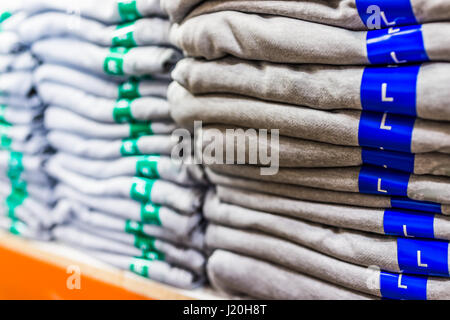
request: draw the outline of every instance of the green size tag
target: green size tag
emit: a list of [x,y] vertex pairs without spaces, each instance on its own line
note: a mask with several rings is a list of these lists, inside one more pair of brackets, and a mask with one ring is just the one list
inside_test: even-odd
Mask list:
[[140,258],[151,261],[159,260],[160,261],[164,261],[165,259],[165,254],[160,252],[152,251],[143,251],[141,257],[136,257],[139,258]]
[[110,48],[110,50],[107,56],[104,61],[104,65],[103,68],[105,73],[111,75],[124,75],[124,69],[123,71],[124,61],[125,55],[129,52],[129,48],[119,47],[113,47],[115,48]]
[[113,35],[112,42],[112,46],[129,47],[134,47],[138,46],[134,38],[135,24],[135,22],[129,22],[131,23],[126,23],[118,26],[114,32]]
[[5,105],[0,105],[0,122],[10,124],[6,121],[5,117],[5,114],[7,106]]
[[122,156],[132,156],[139,155],[141,154],[138,147],[137,142],[138,144],[138,139],[126,139],[122,141],[120,152]]
[[129,123],[134,121],[131,110],[131,106],[132,100],[126,99],[119,99],[118,101],[117,99],[115,106],[113,110],[113,118],[116,123]]
[[151,126],[152,126],[151,122],[146,122],[148,123],[132,123],[128,126],[130,126],[130,137],[139,137],[149,135],[153,135],[153,131]]
[[141,207],[141,222],[144,224],[159,225],[157,226],[161,226],[160,213],[161,206],[152,204],[153,203],[143,203]]
[[136,0],[119,0],[118,3],[118,11],[122,21],[126,21],[137,20],[137,19],[142,17],[137,8],[137,5]]
[[18,179],[24,170],[23,161],[23,154],[19,152],[11,152],[8,167],[8,177],[11,179]]
[[136,163],[136,175],[144,177],[148,178],[155,179],[161,178],[160,177],[158,170],[158,163],[160,159],[160,156],[144,156],[146,157],[138,158],[138,159]]
[[139,235],[135,235],[135,241],[134,246],[144,251],[156,251],[155,244],[156,239],[152,237],[150,237]]
[[144,178],[136,177],[133,178],[132,186],[130,192],[130,197],[135,200],[138,201],[143,202],[147,202],[151,201],[151,195],[152,189],[156,180],[152,180]]
[[12,139],[7,136],[3,135],[0,135],[0,149],[6,150],[10,150],[12,142]]
[[125,224],[125,231],[126,233],[135,234],[142,234],[143,232],[143,224],[139,222],[130,220],[127,220]]
[[3,12],[0,15],[0,23],[4,22],[6,20],[12,16],[12,13],[7,11]]
[[25,193],[17,192],[13,191],[13,193],[9,195],[6,199],[6,205],[8,213],[8,217],[12,219],[16,219],[15,211],[17,207],[21,206],[25,200],[27,196]]
[[130,265],[130,271],[147,278],[149,277],[149,269],[147,265],[142,260],[138,259],[133,259],[133,261]]
[[118,95],[119,99],[133,99],[138,98],[140,97],[139,88],[139,84],[140,80],[138,78],[132,77],[127,81],[119,85],[118,91]]
[[19,224],[19,221],[17,221],[14,219],[12,219],[12,223],[9,230],[10,233],[16,235],[20,236],[22,234],[21,229],[23,229],[23,225]]

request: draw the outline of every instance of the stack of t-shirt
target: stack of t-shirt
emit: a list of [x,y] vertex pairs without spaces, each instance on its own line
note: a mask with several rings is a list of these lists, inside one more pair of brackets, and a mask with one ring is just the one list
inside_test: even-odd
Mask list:
[[42,118],[44,110],[43,106],[33,90],[33,70],[37,67],[38,62],[21,42],[17,32],[27,15],[13,4],[8,1],[0,3],[0,172],[0,212],[0,228],[5,229],[14,234],[29,238],[36,238],[44,240],[49,238],[48,230],[53,223],[50,215],[51,195],[51,181],[43,170],[43,163],[46,158],[46,141]]
[[47,104],[44,120],[48,140],[55,152],[46,163],[46,171],[59,182],[54,191],[57,203],[53,213],[59,224],[52,232],[56,240],[78,247],[117,267],[130,270],[145,277],[180,287],[193,288],[204,281],[203,233],[201,228],[203,192],[201,186],[201,172],[192,167],[171,160],[171,152],[176,143],[171,134],[177,127],[170,117],[167,96],[170,73],[182,54],[169,43],[168,36],[170,23],[160,8],[158,1],[140,0],[62,1],[26,0],[26,7],[32,15],[24,22],[19,30],[20,36],[31,48],[32,53],[44,62],[33,75],[40,98]]
[[[245,0],[208,1],[192,0],[163,0],[162,5],[173,21],[169,39],[189,57],[179,62],[172,75],[176,81],[169,88],[168,96],[172,115],[177,123],[193,129],[194,120],[203,121],[197,153],[201,153],[210,181],[217,186],[207,197],[203,213],[210,222],[206,235],[206,244],[215,251],[209,259],[208,274],[213,284],[226,292],[260,298],[309,299],[361,299],[381,297],[395,299],[448,299],[450,290],[449,270],[450,210],[450,24],[450,2],[438,0],[267,1]],[[233,152],[243,148],[244,161],[225,164],[214,161],[230,147]],[[270,171],[270,157],[257,151],[267,149],[274,160],[279,158],[279,171]],[[229,138],[226,129],[239,129]]]

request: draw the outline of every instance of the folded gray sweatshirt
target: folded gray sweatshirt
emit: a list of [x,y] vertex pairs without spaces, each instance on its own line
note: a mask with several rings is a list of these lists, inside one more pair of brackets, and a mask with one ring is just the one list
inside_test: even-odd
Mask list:
[[13,107],[17,107],[25,109],[31,109],[40,108],[41,106],[41,102],[39,99],[37,95],[30,96],[24,97],[26,96],[14,95],[8,95],[6,96],[0,96],[0,105],[5,105]]
[[[114,240],[128,244],[133,244],[138,247],[142,245],[141,241],[143,237],[150,238],[151,242],[153,238],[160,240],[166,241],[183,248],[193,248],[203,253],[204,247],[204,231],[202,225],[195,229],[193,231],[188,237],[184,237],[178,236],[169,230],[158,226],[148,225],[141,230],[140,237],[136,237],[136,233],[131,234],[121,231],[109,230],[105,229],[100,226],[90,225],[85,223],[81,223],[77,220],[73,220],[72,224],[78,228],[92,234],[105,238]],[[163,246],[154,248],[159,251]],[[148,241],[144,243],[148,245]]]
[[[138,257],[147,252],[152,252],[156,253],[155,259],[174,263],[186,267],[199,274],[203,272],[205,262],[205,258],[201,253],[194,249],[177,247],[164,241],[154,238],[146,236],[145,225],[140,225],[135,221],[127,221],[103,214],[90,211],[79,207],[76,203],[69,201],[74,217],[67,217],[65,221],[73,225],[74,219],[76,220],[76,225],[85,224],[88,228],[102,230],[106,232],[124,233],[124,235],[128,235],[127,239],[132,239],[132,241],[127,242],[114,239],[110,237],[104,237],[96,232],[92,234],[86,230],[79,229],[74,232],[79,232],[81,237],[85,236],[84,246],[94,249],[108,251],[116,253]],[[188,238],[188,235],[174,234],[181,239],[184,237]],[[58,206],[62,205],[61,201]],[[70,238],[78,238],[73,236]]]
[[31,228],[21,221],[16,220],[6,217],[0,216],[0,228],[13,234],[25,238],[38,240],[47,241],[52,237],[48,231],[40,229],[33,229]]
[[208,260],[207,270],[209,278],[213,286],[229,295],[236,296],[248,296],[259,299],[296,300],[363,300],[374,299],[369,296],[351,291],[347,289],[316,279],[270,263],[225,251],[217,250]]
[[74,189],[60,182],[54,189],[54,197],[57,199],[70,199],[84,206],[91,208],[91,209],[109,214],[129,220],[142,221],[148,220],[152,222],[162,222],[162,216],[169,216],[168,220],[171,220],[170,216],[175,217],[182,215],[186,217],[196,214],[198,212],[181,213],[167,207],[157,205],[150,203],[139,203],[130,199],[114,197],[96,196],[88,195]]
[[279,129],[280,135],[346,146],[363,146],[412,153],[438,152],[445,153],[450,153],[450,124],[446,122],[431,121],[384,113],[349,110],[331,112],[253,99],[235,95],[215,94],[195,96],[174,81],[170,86],[168,95],[171,109],[171,115],[178,124],[192,128],[194,121],[202,120],[204,124],[225,124],[242,127],[261,129]]
[[[44,82],[38,84],[37,90],[41,99],[48,105],[56,105],[60,107],[65,108],[90,119],[101,122],[111,123],[138,122],[147,121],[170,120],[168,100],[157,97],[144,97],[133,99],[109,99],[95,96],[70,86],[63,85],[53,82]],[[91,107],[95,105],[95,109]]]
[[198,276],[186,270],[173,266],[161,261],[150,261],[138,258],[133,258],[126,256],[92,250],[83,250],[94,257],[121,269],[128,270],[141,276],[177,287],[190,290],[195,289],[204,284],[205,280],[202,276]]
[[308,65],[290,65],[244,60],[231,57],[226,57],[219,60],[209,61],[200,59],[186,58],[180,61],[172,73],[174,79],[193,94],[220,93],[230,93],[272,101],[327,110],[349,109],[385,112],[417,116],[424,119],[443,121],[450,121],[450,109],[446,103],[450,98],[450,63],[426,63],[420,66],[374,67]]
[[[59,226],[51,231],[58,241],[75,246],[85,248],[89,250],[93,250],[111,252],[109,248],[113,248],[111,253],[116,254],[117,260],[125,259],[134,264],[129,266],[130,269],[143,276],[151,278],[155,280],[164,282],[178,287],[189,288],[193,286],[195,275],[184,269],[172,267],[166,262],[155,259],[153,260],[142,258],[142,252],[138,249],[98,237],[81,231],[69,226]],[[102,260],[102,253],[93,255]],[[146,255],[146,258],[150,258],[150,255]],[[117,262],[112,264],[117,266]],[[145,266],[145,271],[141,270]]]
[[345,65],[391,64],[407,63],[425,61],[449,61],[450,41],[443,40],[450,31],[450,22],[440,22],[368,31],[352,31],[336,27],[295,19],[277,16],[269,16],[230,11],[222,11],[198,16],[186,20],[179,24],[174,24],[171,29],[170,38],[172,43],[183,50],[187,56],[203,57],[209,60],[221,58],[227,55],[249,60],[259,60],[283,63],[303,63]]
[[56,1],[50,0],[21,0],[18,7],[32,13],[51,11],[67,12],[74,15],[78,14],[85,17],[101,21],[105,23],[112,24],[126,21],[135,20],[138,18],[148,16],[166,16],[165,12],[161,9],[159,0],[97,0],[93,2],[90,0],[60,0]]
[[187,237],[201,221],[201,215],[197,213],[190,216],[180,214],[170,208],[154,205],[148,202],[143,208],[144,210],[140,212],[134,212],[129,214],[123,213],[121,215],[113,216],[106,213],[94,210],[88,209],[84,206],[74,202],[72,206],[72,211],[80,222],[95,225],[100,225],[106,228],[119,231],[141,232],[145,233],[146,226],[158,226],[168,230],[181,237]]
[[[274,141],[270,132],[266,137],[256,130],[249,130],[245,128],[236,128],[224,125],[209,125],[198,130],[195,135],[203,141],[203,159],[209,163],[214,163],[214,155],[210,155],[207,151],[211,144],[218,136],[222,136],[223,144],[218,144],[215,148],[216,152],[222,145],[224,157],[233,154],[245,154],[245,163],[235,156],[230,164],[248,164],[262,166],[268,166],[267,160],[261,154],[260,150],[266,150],[272,157],[272,161],[277,155],[279,166],[284,167],[322,168],[353,167],[368,164],[413,173],[420,175],[426,174],[450,176],[450,156],[442,153],[430,153],[412,154],[369,148],[342,146],[282,136]],[[227,129],[234,130],[232,135],[227,135]],[[254,155],[258,159],[251,159]],[[200,152],[198,146],[196,151]]]
[[3,95],[20,96],[24,97],[31,93],[32,85],[33,85],[32,80],[32,73],[27,71],[18,71],[5,73],[0,74],[0,94]]
[[440,204],[429,202],[416,201],[405,197],[393,197],[380,195],[333,191],[288,184],[267,182],[262,183],[257,180],[236,177],[219,174],[207,168],[206,173],[210,181],[219,187],[217,188],[220,196],[220,186],[224,186],[241,189],[260,192],[273,195],[295,199],[334,204],[341,204],[361,207],[376,208],[391,208],[404,209],[434,213],[450,214],[450,205]]
[[150,179],[138,177],[127,177],[125,176],[100,180],[87,177],[66,169],[56,162],[51,159],[46,164],[45,169],[48,174],[54,178],[86,194],[95,196],[116,197],[120,197],[146,203],[150,202],[154,204],[166,205],[182,212],[195,212],[201,207],[203,193],[201,189],[183,187],[170,182],[159,179]]
[[[425,278],[407,275],[389,273],[373,268],[366,268],[348,263],[297,245],[291,242],[268,236],[261,233],[235,229],[210,224],[206,233],[206,242],[209,247],[217,249],[230,251],[264,261],[268,261],[276,265],[280,265],[305,275],[311,276],[349,289],[368,294],[389,299],[434,299],[449,299],[449,291],[450,281],[437,278]],[[422,285],[416,287],[407,285],[410,280],[414,280]],[[267,278],[267,274],[259,274],[258,284]],[[231,265],[237,269],[241,266]],[[389,280],[395,280],[394,285]]]
[[69,133],[62,131],[50,131],[47,136],[48,142],[56,149],[71,154],[93,159],[116,159],[125,156],[148,155],[160,154],[165,155],[170,155],[172,150],[176,143],[170,135],[164,135],[142,136],[138,138],[125,139],[121,140],[88,139]]
[[[57,153],[51,158],[65,168],[74,172],[90,177],[98,179],[104,179],[122,176],[139,176],[154,179],[162,179],[186,186],[195,186],[197,181],[191,176],[189,166],[181,162],[177,162],[169,157],[156,155],[154,156],[131,156],[109,161],[88,159],[71,155],[67,153]],[[0,167],[1,165],[1,152],[0,154]]]
[[118,76],[131,75],[139,76],[157,74],[163,74],[171,71],[176,63],[181,58],[181,54],[173,48],[154,46],[138,47],[134,48],[116,47],[109,49],[75,39],[65,38],[52,38],[38,41],[34,43],[31,48],[31,52],[46,63],[53,63],[67,65],[87,71],[99,74],[118,75]]
[[350,0],[328,0],[324,2],[319,0],[297,1],[270,0],[266,1],[247,0],[161,0],[161,6],[169,15],[172,21],[179,22],[187,16],[192,17],[207,13],[222,11],[234,11],[282,16],[342,27],[348,29],[363,30],[368,28],[366,13],[370,5],[379,5],[386,20],[381,20],[381,27],[385,27],[387,23],[394,26],[409,24],[416,22],[422,23],[436,21],[450,20],[449,5],[446,0],[414,0],[404,1],[396,6],[393,2]]
[[[15,71],[24,71],[31,70],[36,67],[38,63],[36,59],[28,52],[20,52],[22,53],[6,54],[0,54],[0,72],[3,73]],[[0,31],[0,41],[2,41],[2,34]]]
[[38,85],[45,81],[50,81],[69,86],[83,91],[89,94],[110,99],[132,99],[140,97],[155,96],[165,98],[167,94],[168,81],[160,79],[147,79],[131,78],[127,80],[114,80],[110,77],[95,75],[84,72],[68,67],[51,64],[44,64],[35,70],[33,77],[34,83]]
[[450,204],[450,178],[425,175],[421,176],[383,168],[379,167],[369,166],[342,168],[280,168],[277,174],[273,175],[261,175],[258,167],[245,165],[212,165],[210,166],[214,171],[224,174],[233,176],[250,178],[255,180],[290,184],[335,191],[354,192],[382,195],[401,196],[420,201],[427,201],[445,204]]
[[213,202],[221,201],[243,207],[255,210],[277,214],[298,219],[305,220],[332,226],[380,234],[426,238],[433,239],[450,240],[450,218],[439,214],[435,215],[425,212],[396,209],[379,209],[303,201],[279,197],[265,194],[225,187],[220,187],[218,191],[218,199],[214,200],[208,199]]
[[8,124],[15,125],[25,125],[33,123],[36,117],[42,114],[42,108],[26,108],[10,106],[5,104],[0,106],[0,121]]
[[25,20],[19,27],[18,33],[22,42],[27,44],[31,44],[41,39],[55,37],[74,37],[103,46],[123,46],[128,47],[158,45],[170,45],[169,40],[169,29],[170,25],[169,21],[159,18],[147,18],[122,24],[109,26],[97,21],[79,17],[76,23],[76,27],[67,21],[74,17],[68,13],[54,12],[47,12],[30,17]]
[[403,272],[408,274],[431,275],[449,278],[449,241],[429,240],[384,236],[331,227],[253,210],[223,203],[216,201],[212,202],[208,199],[204,207],[204,217],[214,223],[234,228],[258,231],[284,239],[288,240],[311,249],[350,263],[367,267],[374,266],[386,271],[398,273]]
[[50,106],[46,108],[44,115],[44,124],[47,130],[57,130],[69,132],[81,136],[89,138],[105,139],[136,138],[141,136],[164,135],[170,134],[178,127],[172,121],[149,121],[138,123],[133,123],[107,124],[88,119],[69,110],[61,108],[57,106]]

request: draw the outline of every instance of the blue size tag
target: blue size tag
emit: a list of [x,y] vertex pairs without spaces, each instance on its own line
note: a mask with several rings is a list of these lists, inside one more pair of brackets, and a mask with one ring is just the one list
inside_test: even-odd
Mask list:
[[363,23],[370,29],[377,29],[402,25],[418,24],[417,20],[414,14],[410,0],[356,0],[357,9]]
[[421,276],[415,276],[391,273],[382,271],[380,274],[380,291],[383,298],[399,300],[427,300],[427,277]]
[[362,166],[359,175],[359,192],[362,193],[382,195],[393,195],[406,196],[410,175],[405,173],[388,169],[369,166]]
[[417,116],[416,109],[416,95],[417,81],[420,65],[414,65],[412,66],[373,67],[366,67],[362,76],[361,89],[361,101],[362,109],[370,111],[383,112],[413,116]]
[[430,240],[422,240],[402,238],[397,239],[398,262],[400,269],[404,272],[417,274],[421,274],[437,276],[442,276],[449,277],[448,259],[448,242],[444,241]]
[[429,59],[425,49],[421,27],[420,25],[412,25],[414,26],[396,27],[378,30],[372,30],[367,32],[367,50],[368,58],[371,64],[397,64],[428,61]]
[[386,168],[399,170],[404,171],[409,173],[413,173],[414,171],[415,155],[410,153],[405,153],[375,149],[367,148],[362,148],[362,158],[363,164],[369,164]]
[[363,147],[381,148],[396,151],[411,153],[411,148],[412,134],[416,118],[385,113],[380,113],[367,111],[363,111],[361,114],[359,126],[359,145]]
[[429,213],[425,213],[395,209],[386,209],[384,213],[384,222],[383,222],[385,234],[390,235],[406,237],[418,237],[434,239],[434,215]]
[[391,197],[391,206],[394,208],[398,208],[411,210],[428,212],[442,214],[442,209],[441,204],[436,203],[432,202],[420,201],[414,200],[404,197]]

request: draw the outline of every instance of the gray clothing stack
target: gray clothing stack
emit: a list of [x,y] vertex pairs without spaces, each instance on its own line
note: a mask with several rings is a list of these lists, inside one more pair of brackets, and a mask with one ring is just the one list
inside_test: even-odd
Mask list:
[[66,1],[23,0],[22,5],[30,15],[17,30],[20,38],[43,63],[34,73],[34,81],[39,96],[47,106],[43,119],[48,140],[54,152],[45,163],[45,171],[58,182],[53,193],[56,202],[52,214],[57,226],[51,230],[55,240],[76,247],[120,268],[129,270],[142,276],[183,288],[197,287],[204,282],[206,260],[203,253],[204,233],[201,211],[204,191],[198,168],[173,161],[170,157],[175,142],[171,135],[177,126],[170,117],[167,96],[170,72],[183,54],[169,43],[170,22],[156,1],[103,0],[99,1],[70,0]]
[[[206,245],[212,252],[207,269],[210,280],[218,289],[237,296],[276,299],[447,299],[450,273],[450,161],[449,54],[450,14],[448,1],[438,0],[373,1],[360,0],[306,1],[208,0],[162,0],[161,4],[172,21],[170,40],[188,56],[179,62],[172,73],[174,81],[169,87],[170,114],[178,124],[189,129],[196,136],[195,153],[200,155],[212,187],[205,201],[204,214],[209,223],[206,234]],[[263,174],[271,165],[275,157],[280,167],[272,174]],[[226,162],[217,163],[218,155],[223,155]],[[194,121],[203,121],[200,129]]]
[[11,3],[1,3],[0,8],[0,170],[0,227],[12,233],[23,237],[44,240],[51,238],[49,230],[54,223],[51,214],[52,197],[51,192],[52,182],[43,169],[43,164],[47,157],[48,148],[45,135],[42,118],[44,107],[34,91],[33,80],[33,72],[39,62],[31,55],[28,47],[21,41],[18,31],[27,17],[26,13]]

